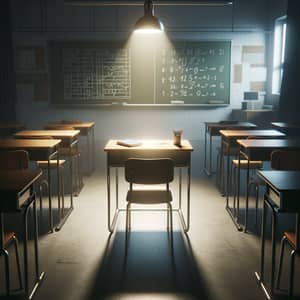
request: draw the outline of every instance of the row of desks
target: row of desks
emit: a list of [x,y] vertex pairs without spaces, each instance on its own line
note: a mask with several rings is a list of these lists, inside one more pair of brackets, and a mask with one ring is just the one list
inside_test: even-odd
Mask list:
[[[255,272],[256,278],[264,293],[267,299],[273,299],[274,287],[276,247],[276,235],[277,213],[292,212],[299,214],[300,210],[300,203],[297,201],[300,195],[300,172],[290,171],[258,171],[258,176],[262,179],[266,186],[266,192],[264,196],[264,201],[262,223],[260,259],[260,267],[258,272]],[[240,165],[241,159],[246,159],[248,162],[252,160],[269,161],[271,158],[271,153],[275,150],[300,150],[300,139],[296,137],[299,136],[300,124],[282,123],[272,123],[273,127],[280,130],[257,130],[254,126],[247,130],[241,128],[244,124],[239,128],[235,128],[231,125],[225,125],[226,128],[218,129],[211,123],[206,123],[206,135],[208,131],[214,136],[220,135],[222,140],[221,147],[226,147],[230,154],[230,147],[239,147],[239,154],[238,177],[240,179]],[[271,262],[269,290],[265,281],[265,249],[266,213],[267,208],[270,208],[272,212],[272,227],[271,250]],[[231,157],[227,156],[226,204],[226,208],[239,230],[243,228],[239,221],[239,210],[236,215],[230,208],[228,204],[229,190],[229,180],[230,158]],[[240,185],[238,181],[237,197],[239,202],[240,190]],[[246,203],[249,196],[249,190],[247,185],[246,192]],[[245,219],[244,229],[247,230],[247,213]],[[249,179],[249,166],[247,172],[247,179]],[[238,127],[237,123],[234,127]],[[211,172],[206,173],[211,174]]]
[[[35,194],[33,189],[33,185],[39,178],[42,174],[40,170],[34,171],[27,170],[25,171],[0,171],[0,195],[1,199],[0,206],[0,215],[1,245],[0,252],[5,251],[3,243],[4,229],[4,214],[14,212],[23,213],[22,222],[24,253],[24,268],[25,288],[24,290],[26,299],[32,299],[45,274],[39,270],[38,246],[38,236]],[[88,128],[79,123],[76,127],[82,130],[25,130],[14,133],[14,138],[0,139],[0,151],[19,150],[24,150],[28,152],[30,160],[35,161],[40,160],[44,160],[48,161],[48,192],[50,200],[52,196],[51,189],[51,183],[50,160],[56,159],[57,163],[57,179],[58,187],[60,182],[59,161],[59,155],[58,148],[61,147],[69,148],[72,152],[72,148],[76,146],[78,142],[78,137],[81,133],[88,136],[88,145],[89,155],[94,148],[94,142],[90,143],[90,135],[94,140],[94,135],[87,132]],[[33,204],[34,245],[35,279],[32,290],[29,286],[28,227],[27,221],[28,209]],[[59,230],[73,210],[73,189],[71,186],[71,206],[65,214],[59,213],[60,222],[55,229]],[[72,183],[73,168],[72,159],[70,159],[70,179]],[[94,165],[94,158],[92,155],[89,165],[91,171]],[[89,128],[94,127],[94,123],[86,124]],[[6,126],[0,126],[0,131]],[[42,139],[49,136],[52,139]],[[60,192],[58,188],[58,197],[60,197]],[[13,129],[19,128],[19,125]]]

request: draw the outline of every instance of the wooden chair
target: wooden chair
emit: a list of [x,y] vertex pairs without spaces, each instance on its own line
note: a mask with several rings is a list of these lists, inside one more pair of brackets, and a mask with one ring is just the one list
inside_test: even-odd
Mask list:
[[[173,225],[172,216],[172,194],[169,188],[169,183],[174,179],[174,169],[173,162],[170,158],[152,159],[138,159],[132,158],[127,160],[125,167],[125,178],[128,183],[129,181],[129,190],[126,197],[127,204],[126,215],[126,233],[131,229],[131,215],[130,210],[132,204],[167,204],[167,227],[171,232],[172,236]],[[161,189],[133,189],[133,184],[142,185],[150,185],[165,184],[167,188],[163,190]]]
[[[280,253],[279,263],[277,276],[276,283],[276,288],[279,289],[281,277],[284,254],[285,244],[289,245],[291,249],[290,258],[290,268],[289,281],[288,294],[291,299],[293,297],[294,281],[294,270],[295,256],[300,254],[300,239],[299,234],[300,232],[298,214],[297,212],[296,223],[296,231],[285,231],[281,240]],[[300,171],[300,151],[274,151],[271,156],[271,168],[278,170],[283,170]]]
[[[81,154],[78,145],[78,143],[75,148],[70,149],[65,147],[59,147],[59,155],[66,158],[73,159],[75,162],[75,169],[73,174],[75,173],[74,179],[75,183],[75,188],[78,192],[83,185],[83,181],[82,176],[80,169],[80,156]],[[64,123],[60,124],[53,124],[55,125],[48,124],[45,128],[45,129],[50,130],[74,130],[74,128],[68,124]],[[73,181],[71,184],[73,188]]]
[[[19,280],[19,286],[21,290],[23,288],[21,271],[19,255],[18,244],[18,240],[15,233],[11,231],[7,231],[9,232],[4,232],[3,240],[3,244],[4,248],[2,253],[4,253],[5,261],[6,283],[6,291],[9,296],[10,292],[10,277],[9,258],[9,254],[7,250],[11,245],[14,245],[16,258],[18,276]],[[0,169],[5,170],[23,170],[29,168],[29,157],[27,152],[22,150],[15,151],[0,152]]]
[[[48,174],[48,167],[50,172],[58,167],[57,166],[57,160],[50,160],[49,165],[47,160],[38,160],[40,161],[36,161],[36,163],[37,167],[41,169],[43,172],[43,178],[42,179],[38,181],[39,196],[40,204],[40,210],[42,213],[42,200],[44,192],[44,188],[45,186],[47,191],[48,189],[48,184],[49,186],[48,177],[44,176],[44,174]],[[59,185],[57,188],[60,189],[60,193],[62,201],[62,209],[64,209],[64,166],[66,161],[62,159],[59,159],[59,176],[60,180]],[[53,232],[53,221],[52,202],[50,196],[49,199],[49,226],[51,231]],[[53,137],[51,136],[44,136],[46,135],[39,136],[33,135],[35,136],[27,136],[23,138],[30,139],[53,139]],[[60,197],[58,197],[58,207],[60,208],[61,203],[60,202]]]
[[[250,177],[246,179],[246,184],[249,188],[253,185],[255,188],[255,225],[257,225],[257,213],[258,209],[259,191],[259,187],[264,183],[254,174],[256,174],[256,170],[262,169],[263,165],[263,162],[259,160],[257,161],[250,161],[244,160],[240,160],[240,170],[243,171],[241,170],[247,171],[247,170],[249,166],[249,171],[252,173]],[[234,210],[236,207],[236,198],[238,186],[238,180],[237,175],[239,160],[237,159],[233,159],[232,161],[233,175],[233,202]],[[246,208],[245,215],[248,216],[249,199],[246,199]]]

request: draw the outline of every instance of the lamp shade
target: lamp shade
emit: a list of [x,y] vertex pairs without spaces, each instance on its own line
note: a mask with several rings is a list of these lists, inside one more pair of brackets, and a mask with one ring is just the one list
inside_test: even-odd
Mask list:
[[144,4],[144,16],[143,16],[136,22],[134,27],[134,31],[155,31],[159,32],[164,30],[164,27],[162,23],[158,18],[154,16],[154,11],[153,2],[148,0],[146,0]]

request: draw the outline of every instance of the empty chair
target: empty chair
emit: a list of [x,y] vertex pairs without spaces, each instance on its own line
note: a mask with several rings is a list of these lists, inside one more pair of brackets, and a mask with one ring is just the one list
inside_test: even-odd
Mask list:
[[[22,282],[21,270],[20,263],[18,247],[18,241],[16,236],[14,232],[9,231],[4,233],[3,238],[3,245],[2,254],[4,254],[5,260],[6,284],[7,294],[10,294],[10,277],[9,258],[9,254],[7,250],[9,246],[13,244],[15,248],[16,261],[17,265],[17,269],[20,289],[23,287]],[[23,170],[28,169],[29,165],[29,157],[27,152],[22,150],[15,151],[0,152],[0,170]],[[1,217],[2,219],[2,214]]]
[[[75,163],[75,177],[74,175],[75,187],[76,191],[79,191],[82,186],[83,186],[83,182],[82,175],[80,171],[80,156],[81,154],[78,147],[78,144],[76,144],[76,147],[72,147],[71,149],[68,147],[59,147],[59,155],[66,158],[74,159]],[[55,124],[53,125],[49,124],[45,126],[45,129],[50,130],[75,130],[72,126],[65,123],[60,124]],[[73,189],[73,181],[71,185]],[[73,192],[72,190],[71,193]]]
[[[51,159],[48,164],[48,160],[42,160],[36,161],[37,167],[41,169],[42,169],[43,173],[43,176],[42,180],[39,180],[38,183],[40,203],[40,211],[42,211],[42,207],[43,189],[44,185],[48,190],[49,183],[48,180],[49,178],[45,176],[44,176],[47,172],[48,176],[49,176],[49,172],[51,172],[51,170],[55,170],[57,167],[57,160],[53,159],[54,160]],[[62,207],[64,210],[64,170],[65,160],[61,159],[59,159],[58,166],[59,175],[59,179],[60,179],[58,188],[60,192],[59,195],[61,196],[62,200]],[[53,221],[52,200],[50,196],[49,199],[49,226],[51,231],[53,232]],[[23,138],[30,139],[53,139],[52,136],[47,136],[43,135],[39,136],[33,135],[35,136],[27,136]],[[60,197],[58,197],[58,206],[60,209]]]
[[[295,232],[289,231],[285,231],[281,240],[280,254],[278,271],[276,283],[276,288],[280,288],[280,283],[281,277],[284,252],[285,245],[289,245],[291,249],[290,258],[290,267],[289,282],[288,293],[290,298],[294,297],[293,296],[294,280],[294,265],[296,253],[298,256],[300,252],[300,248],[299,227],[299,217],[297,212],[296,223],[296,228]],[[271,167],[277,170],[281,170],[300,171],[300,151],[274,151],[271,156]]]
[[[240,170],[248,171],[248,167],[252,174],[251,174],[250,178],[246,177],[246,186],[247,184],[249,189],[251,185],[255,186],[256,193],[255,202],[255,226],[257,223],[257,212],[258,208],[259,190],[259,186],[263,184],[263,181],[259,180],[258,176],[255,175],[255,171],[262,168],[263,166],[263,162],[259,160],[256,161],[240,160]],[[238,159],[233,159],[232,161],[233,173],[233,187],[234,193],[233,200],[234,210],[236,207],[236,201],[237,189],[239,184],[237,176],[239,161]],[[249,200],[250,199],[246,198],[245,225],[245,231],[247,228],[248,210],[249,204]]]
[[[129,190],[126,197],[127,204],[126,215],[126,233],[131,229],[131,215],[130,210],[132,204],[167,204],[167,229],[172,231],[173,227],[172,216],[172,194],[169,188],[169,183],[174,179],[174,169],[173,162],[170,158],[152,159],[139,159],[131,158],[126,161],[125,168],[125,178],[128,183],[129,181]],[[136,189],[134,185],[156,185],[158,184],[165,184],[165,189]]]

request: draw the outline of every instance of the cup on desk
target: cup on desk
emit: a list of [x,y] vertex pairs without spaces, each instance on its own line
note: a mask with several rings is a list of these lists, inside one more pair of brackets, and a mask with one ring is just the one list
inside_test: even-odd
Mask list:
[[181,146],[181,139],[183,131],[184,130],[173,130],[173,135],[174,133],[173,140],[174,145],[179,146]]

